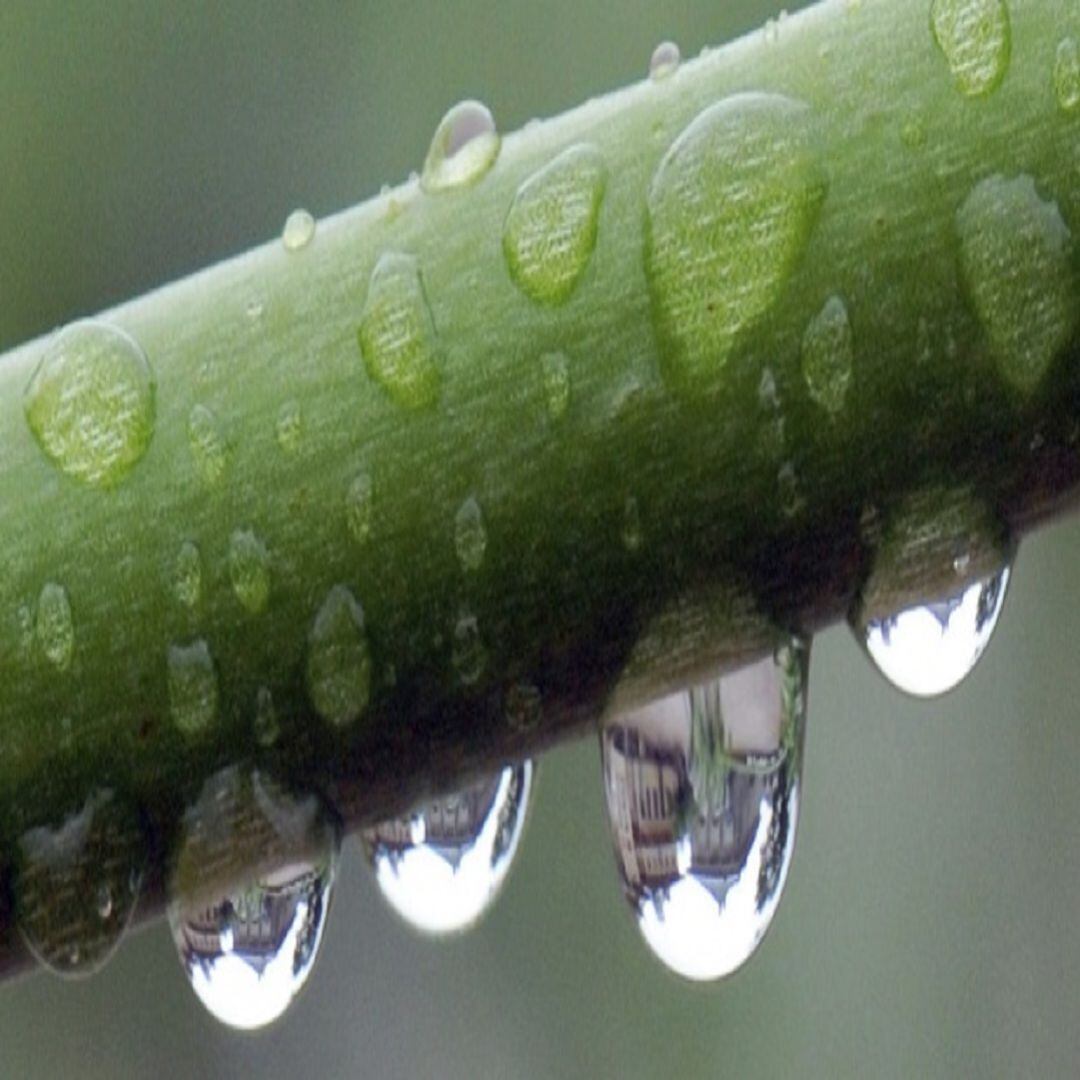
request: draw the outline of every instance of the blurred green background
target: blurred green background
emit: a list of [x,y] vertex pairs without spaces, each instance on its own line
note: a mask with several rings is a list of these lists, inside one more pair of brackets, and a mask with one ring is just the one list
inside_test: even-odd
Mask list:
[[[102,976],[77,985],[38,976],[0,988],[0,1077],[258,1076],[510,1077],[772,1075],[1072,1075],[1080,1058],[1080,783],[1079,665],[1080,522],[1045,531],[1023,545],[999,633],[979,671],[952,697],[927,705],[906,701],[877,678],[843,629],[824,634],[814,646],[801,837],[785,900],[758,957],[729,983],[704,989],[676,982],[649,957],[623,907],[604,819],[597,746],[590,740],[563,747],[543,760],[532,819],[503,898],[477,932],[448,944],[418,942],[385,910],[350,841],[321,959],[307,990],[281,1024],[257,1037],[234,1035],[213,1023],[184,983],[163,923],[131,938]],[[421,165],[432,130],[448,105],[467,95],[485,99],[506,131],[641,76],[657,40],[673,37],[688,55],[760,24],[777,9],[763,0],[697,0],[678,3],[495,0],[198,4],[113,0],[5,0],[0,12],[0,340],[3,348],[272,237],[295,205],[322,215],[358,201]]]

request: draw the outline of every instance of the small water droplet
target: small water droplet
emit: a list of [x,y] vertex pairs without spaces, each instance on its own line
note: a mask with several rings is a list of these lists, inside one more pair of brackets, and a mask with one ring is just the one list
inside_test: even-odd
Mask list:
[[308,693],[315,708],[324,719],[339,728],[353,724],[366,710],[370,698],[372,665],[362,608],[347,587],[337,585],[331,588],[316,616],[308,637],[307,676]]
[[215,1018],[230,1027],[247,1030],[263,1027],[283,1014],[306,982],[317,958],[330,906],[339,853],[339,836],[315,798],[295,798],[259,771],[248,774],[231,767],[206,781],[198,801],[185,814],[183,840],[171,880],[168,920],[180,962],[196,995]]
[[316,224],[314,217],[307,211],[303,209],[297,209],[290,214],[286,220],[282,234],[282,241],[287,252],[297,252],[308,246],[315,234]]
[[43,586],[38,600],[36,619],[36,636],[45,658],[60,671],[66,671],[70,666],[74,649],[74,627],[71,608],[66,590],[60,585],[50,582]]
[[1042,200],[1030,175],[1009,179],[997,174],[978,183],[957,213],[956,224],[960,247],[961,278],[970,303],[983,326],[1003,377],[1018,391],[1029,394],[1037,388],[1055,357],[1065,347],[1076,325],[1077,309],[1072,237],[1056,203]]
[[455,519],[454,541],[457,554],[463,570],[477,572],[483,563],[487,545],[487,535],[480,506],[475,497],[469,497],[463,503],[457,512]]
[[365,472],[361,472],[352,480],[346,493],[345,502],[346,524],[353,539],[358,545],[363,545],[370,539],[373,523],[374,486],[371,476]]
[[186,646],[170,645],[167,651],[168,692],[170,712],[173,722],[182,733],[189,736],[198,734],[210,727],[216,718],[218,702],[218,688],[217,677],[209,648],[205,640],[199,639]]
[[[21,861],[14,887],[17,924],[31,952],[45,967],[62,976],[84,976],[100,970],[112,955],[130,920],[142,875],[145,846],[136,812],[107,790],[97,790],[86,801],[81,810],[67,818],[59,827],[34,827],[23,834],[19,842]],[[135,880],[136,890],[127,889],[128,880]]]
[[655,955],[671,970],[690,980],[714,980],[732,973],[748,960],[762,941],[777,908],[792,858],[801,797],[801,767],[808,661],[808,646],[797,638],[770,657],[690,691],[684,691],[606,721],[601,732],[602,767],[608,814],[622,888],[642,935]]
[[854,356],[853,337],[846,306],[839,296],[834,295],[827,300],[823,308],[808,324],[802,343],[802,370],[811,398],[833,416],[842,410],[851,380]]
[[206,405],[198,404],[191,409],[188,420],[188,437],[190,449],[197,472],[204,483],[210,488],[220,484],[225,475],[228,462],[228,445],[216,415]]
[[270,560],[266,545],[250,530],[237,530],[231,535],[228,558],[229,574],[235,597],[250,614],[258,614],[265,610],[268,602],[270,589]]
[[527,761],[510,767],[451,796],[436,798],[413,814],[388,821],[363,833],[363,842],[381,892],[396,913],[417,930],[427,934],[441,935],[460,932],[475,924],[492,905],[505,880],[515,855],[527,815],[533,765]]
[[174,564],[172,580],[174,594],[179,602],[188,609],[196,607],[201,597],[202,583],[202,559],[198,548],[192,541],[185,541],[179,550]]
[[671,41],[664,41],[657,45],[651,56],[649,66],[649,77],[656,82],[668,78],[676,72],[681,62],[681,55],[678,45]]
[[260,320],[264,313],[264,305],[261,299],[257,298],[252,298],[248,303],[245,309],[246,317],[252,322],[256,322]]
[[1075,38],[1067,37],[1060,42],[1056,51],[1053,79],[1054,86],[1059,106],[1065,112],[1072,112],[1080,108],[1080,46]]
[[623,544],[627,551],[634,553],[640,550],[643,542],[643,534],[639,506],[636,498],[632,495],[625,498],[621,534]]
[[301,447],[303,436],[303,416],[301,407],[297,401],[288,401],[281,406],[278,413],[276,424],[276,438],[279,446],[283,453],[290,456],[295,455]]
[[798,475],[792,462],[786,462],[778,472],[777,481],[779,504],[784,515],[790,518],[797,516],[806,507],[806,500],[802,493]]
[[565,414],[570,403],[571,385],[569,363],[565,354],[560,352],[542,354],[541,362],[543,385],[548,414],[553,421],[559,421]]
[[451,645],[452,663],[462,684],[467,686],[476,683],[482,675],[487,664],[487,651],[480,634],[478,618],[470,611],[464,608],[459,614],[454,626]]
[[524,732],[536,729],[543,719],[543,703],[541,693],[537,687],[529,683],[519,682],[511,686],[507,692],[504,705],[506,720],[511,729],[518,732]]
[[24,394],[25,417],[36,440],[49,459],[66,474],[91,486],[110,487],[120,482],[146,453],[155,427],[155,379],[140,345],[118,328],[96,321],[80,321],[63,330],[51,340],[38,364]]
[[272,693],[269,688],[262,686],[257,690],[255,712],[253,726],[256,739],[260,745],[267,747],[272,746],[280,736],[280,727]]
[[525,181],[516,193],[504,224],[503,249],[511,277],[524,294],[537,303],[556,306],[568,301],[585,273],[596,245],[600,207],[605,193],[607,174],[600,152],[593,145],[579,144],[570,147]]
[[380,257],[373,270],[358,332],[358,338],[366,370],[370,378],[383,388],[395,403],[408,409],[417,410],[433,406],[439,398],[441,377],[436,355],[436,332],[430,308],[424,291],[417,259],[408,255],[388,251]]
[[739,336],[754,325],[776,303],[808,243],[826,193],[826,180],[810,137],[811,113],[806,105],[780,95],[755,93],[732,96],[704,110],[676,139],[656,171],[648,193],[645,263],[664,377],[687,390],[712,384],[725,366]]
[[982,96],[990,93],[1002,82],[1009,67],[1011,48],[1011,31],[1008,11],[1005,0],[933,0],[931,8],[931,25],[935,41],[945,57],[958,90],[966,96]]
[[901,140],[904,146],[911,150],[921,149],[925,145],[927,138],[926,129],[921,117],[914,115],[908,117],[903,121],[900,131]]
[[439,124],[430,145],[420,178],[421,188],[428,193],[445,191],[474,184],[490,170],[498,156],[501,143],[492,114],[481,102],[468,100],[457,104],[448,111]]

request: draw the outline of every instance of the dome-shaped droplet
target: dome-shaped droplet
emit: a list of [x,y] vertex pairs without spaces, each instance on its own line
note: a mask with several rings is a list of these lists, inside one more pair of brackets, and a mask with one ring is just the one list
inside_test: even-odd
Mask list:
[[296,252],[301,250],[309,244],[315,235],[316,225],[314,217],[307,211],[303,209],[299,209],[292,212],[286,220],[282,234],[282,239],[285,249],[290,252]]
[[807,646],[795,640],[772,657],[718,678],[702,688],[681,692],[604,722],[601,735],[603,778],[617,866],[625,894],[641,933],[656,956],[671,970],[690,980],[712,980],[731,974],[753,955],[774,917],[792,857],[801,793],[801,764],[807,671]]
[[437,358],[435,326],[423,286],[417,259],[408,255],[390,252],[380,257],[373,270],[358,332],[358,338],[366,370],[370,378],[383,388],[396,404],[412,410],[433,406],[439,398],[440,374]]
[[373,526],[374,488],[371,476],[365,472],[360,472],[351,482],[346,492],[345,503],[346,522],[350,535],[357,544],[364,545],[370,538]]
[[780,95],[753,93],[730,97],[704,110],[675,141],[656,170],[647,198],[646,271],[665,378],[690,391],[716,383],[740,335],[758,322],[779,299],[808,242],[826,192],[826,181],[811,139],[812,115],[805,105]]
[[474,184],[491,168],[498,156],[501,143],[492,114],[481,102],[468,100],[457,104],[448,111],[436,129],[420,177],[421,188],[427,192],[439,192]]
[[591,145],[579,144],[570,147],[524,182],[515,195],[504,226],[503,247],[510,274],[516,285],[534,302],[554,306],[566,302],[574,292],[587,268],[596,245],[600,207],[605,193],[607,173],[598,149]]
[[1000,84],[1008,70],[1011,51],[1011,30],[1006,0],[933,0],[931,8],[931,25],[934,38],[945,57],[957,89],[966,96],[980,96],[990,93]]
[[37,640],[46,659],[60,671],[66,671],[70,666],[74,650],[75,636],[71,607],[67,592],[61,585],[50,582],[44,585],[39,596],[35,624]]
[[843,408],[851,380],[854,354],[853,337],[846,306],[840,297],[834,295],[827,300],[823,308],[808,324],[802,343],[802,370],[811,398],[829,413],[836,415]]
[[363,833],[363,842],[381,891],[396,913],[416,929],[426,934],[458,933],[473,925],[491,906],[503,884],[515,854],[527,814],[533,765],[527,761],[504,770],[455,794],[434,799],[407,816],[388,821]]
[[670,77],[678,68],[681,61],[681,55],[678,45],[671,41],[664,41],[657,45],[651,56],[649,66],[649,75],[652,80],[657,81]]
[[252,530],[237,530],[231,535],[228,557],[229,574],[235,597],[250,614],[257,614],[266,609],[270,590],[270,558],[266,546]]
[[195,468],[202,481],[210,488],[221,483],[227,471],[229,447],[218,418],[206,405],[196,404],[191,410],[188,420],[188,440]]
[[134,909],[145,857],[145,845],[137,812],[107,789],[93,792],[79,812],[70,816],[57,827],[36,827],[24,832],[19,841],[20,860],[14,886],[16,919],[20,932],[34,956],[49,969],[63,976],[83,976],[99,970],[115,951]]
[[155,427],[155,379],[140,345],[118,328],[96,321],[81,321],[66,328],[52,339],[36,368],[24,394],[25,415],[33,435],[47,456],[66,474],[92,486],[109,487],[119,483],[145,454]]
[[1053,80],[1056,95],[1060,108],[1065,112],[1070,113],[1080,108],[1080,46],[1075,38],[1067,37],[1060,42],[1056,51]]
[[480,505],[475,498],[470,496],[462,504],[455,517],[454,530],[454,538],[455,548],[462,568],[467,571],[477,571],[483,563],[487,545],[487,534]]
[[970,303],[983,326],[1002,375],[1017,391],[1032,393],[1075,330],[1077,315],[1077,279],[1073,264],[1073,238],[1055,202],[1042,200],[1030,175],[1009,179],[995,174],[978,183],[957,213],[956,224],[959,241],[962,281]]
[[217,676],[206,640],[199,639],[188,645],[170,645],[166,653],[170,714],[173,722],[184,735],[196,735],[210,727],[217,716],[218,694]]
[[298,798],[286,793],[264,774],[241,772],[233,767],[214,776],[205,784],[197,803],[185,815],[182,845],[170,883],[169,923],[182,966],[197,996],[216,1019],[236,1029],[264,1027],[282,1015],[305,984],[317,958],[330,904],[339,848],[337,832],[314,797]]
[[355,722],[366,710],[370,698],[372,665],[362,609],[348,588],[337,584],[329,592],[316,616],[309,634],[306,672],[308,692],[313,705],[321,716],[336,727],[344,727]]
[[558,421],[564,416],[570,403],[571,383],[569,363],[565,353],[555,352],[541,355],[541,365],[543,385],[548,414],[553,421]]
[[290,400],[284,403],[279,410],[276,422],[275,431],[277,442],[283,453],[290,456],[295,455],[300,448],[303,440],[303,415],[301,407],[298,402]]
[[179,602],[186,608],[194,608],[200,601],[202,589],[202,559],[198,548],[192,541],[185,541],[181,546],[176,557],[172,574],[172,585],[174,594]]

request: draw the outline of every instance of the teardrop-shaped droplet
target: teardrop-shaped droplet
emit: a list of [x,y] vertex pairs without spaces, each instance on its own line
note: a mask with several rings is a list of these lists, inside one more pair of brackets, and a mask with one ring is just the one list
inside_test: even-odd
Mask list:
[[966,96],[980,96],[990,93],[1001,83],[1009,67],[1011,50],[1011,31],[1008,10],[1005,0],[933,0],[931,8],[931,25],[934,37],[948,64],[957,89]]
[[533,765],[527,761],[504,770],[455,794],[436,799],[404,817],[388,821],[363,833],[364,845],[382,893],[395,911],[417,930],[433,935],[460,932],[473,925],[491,906],[503,884],[515,854],[527,814]]
[[228,462],[228,443],[216,415],[206,405],[196,404],[191,410],[188,420],[188,435],[189,445],[196,471],[205,485],[212,488],[221,483],[226,473]]
[[1080,108],[1080,45],[1075,37],[1067,37],[1060,42],[1056,51],[1053,79],[1058,104],[1062,111],[1070,113]]
[[172,721],[184,735],[197,735],[211,726],[216,718],[218,702],[218,690],[217,675],[206,640],[199,639],[188,645],[170,645],[167,651],[168,697]]
[[499,153],[501,143],[491,111],[480,102],[468,100],[459,103],[449,110],[436,129],[420,177],[421,188],[429,193],[444,191],[474,184],[492,167]]
[[782,892],[793,851],[799,810],[808,653],[805,643],[795,639],[771,657],[719,678],[704,687],[678,693],[605,722],[601,735],[603,779],[618,869],[627,901],[651,951],[671,970],[691,980],[713,980],[733,973],[754,953],[770,925]]
[[198,801],[186,813],[182,845],[170,883],[169,923],[182,966],[197,996],[216,1019],[236,1029],[264,1027],[282,1015],[307,981],[316,959],[326,922],[337,865],[339,845],[337,832],[315,798],[289,795],[264,774],[229,768],[206,781]]
[[292,212],[288,217],[283,228],[282,239],[285,249],[290,252],[296,252],[301,250],[309,244],[315,235],[316,227],[315,219],[307,210],[299,209]]
[[649,66],[649,75],[652,80],[658,81],[668,78],[678,69],[681,59],[680,49],[676,43],[669,41],[664,41],[657,45],[651,56]]
[[804,334],[802,345],[802,370],[811,398],[832,416],[842,411],[851,380],[854,354],[852,333],[846,306],[840,297],[834,295],[827,300],[821,311],[810,321]]
[[24,832],[19,842],[21,860],[14,887],[17,922],[23,937],[34,956],[53,972],[65,976],[83,976],[99,970],[112,955],[132,915],[141,881],[146,849],[137,812],[107,789],[93,792],[79,812],[69,817],[57,827],[36,827]]
[[61,585],[50,582],[44,585],[39,596],[36,618],[36,634],[45,658],[60,671],[66,671],[71,665],[75,640],[74,627],[71,608],[67,592]]
[[487,534],[480,505],[474,497],[469,497],[462,504],[455,517],[454,542],[459,561],[464,570],[476,572],[483,563],[487,545]]
[[228,559],[229,573],[235,597],[250,614],[257,614],[266,609],[270,590],[270,558],[266,547],[258,536],[251,530],[237,530],[231,535]]
[[523,183],[515,195],[504,226],[503,247],[511,277],[522,292],[537,303],[554,306],[565,303],[573,293],[587,268],[596,245],[600,207],[605,193],[607,172],[599,150],[587,143],[570,147]]
[[329,592],[316,616],[309,634],[307,664],[307,683],[309,696],[315,708],[322,717],[336,727],[345,727],[355,722],[366,710],[370,698],[372,665],[362,609],[348,588],[337,584]]
[[82,321],[69,326],[53,338],[37,366],[24,394],[24,410],[29,427],[44,452],[64,473],[92,486],[110,487],[120,482],[146,453],[155,428],[155,378],[145,355],[135,340],[117,328],[98,321]]

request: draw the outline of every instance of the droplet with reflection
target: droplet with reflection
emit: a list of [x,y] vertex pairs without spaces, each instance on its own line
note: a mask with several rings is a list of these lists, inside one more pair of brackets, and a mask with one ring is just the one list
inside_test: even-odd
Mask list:
[[606,720],[600,733],[606,802],[622,887],[640,930],[651,950],[670,970],[690,980],[707,981],[729,975],[749,959],[764,937],[777,907],[792,856],[799,808],[809,646],[794,638],[771,657],[719,677],[704,686],[670,695],[645,707]]
[[170,884],[169,923],[183,969],[198,997],[216,1019],[233,1028],[252,1029],[267,1025],[282,1015],[306,982],[318,954],[336,873],[339,844],[338,832],[315,797],[297,798],[285,792],[264,773],[229,767],[207,780],[197,802],[185,814],[183,843]]
[[364,846],[382,894],[394,910],[411,926],[425,934],[442,935],[463,931],[477,922],[491,906],[504,882],[517,849],[527,814],[533,770],[532,762],[527,760],[474,784],[457,793],[432,800],[409,815],[387,821],[363,833]]

